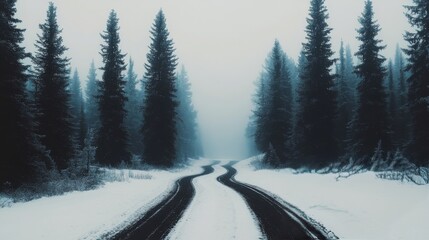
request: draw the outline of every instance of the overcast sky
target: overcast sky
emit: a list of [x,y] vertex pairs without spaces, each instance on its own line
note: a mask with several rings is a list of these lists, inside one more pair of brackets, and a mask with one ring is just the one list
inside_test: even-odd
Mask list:
[[[78,68],[82,81],[86,80],[90,63],[93,58],[97,66],[101,68],[100,45],[102,41],[99,34],[105,29],[108,13],[112,8],[117,11],[120,22],[121,49],[135,60],[135,67],[140,79],[144,71],[149,42],[149,30],[158,11],[162,8],[167,18],[167,25],[175,44],[180,63],[185,65],[192,84],[194,104],[197,110],[207,157],[222,158],[242,158],[245,154],[244,132],[252,107],[251,98],[254,91],[254,83],[258,76],[268,52],[277,38],[288,55],[297,60],[302,43],[305,39],[304,31],[310,0],[53,0],[57,8],[58,22],[63,31],[64,44],[69,48],[66,55],[71,58],[72,68]],[[330,16],[329,23],[333,29],[332,40],[334,51],[337,52],[341,39],[350,44],[354,53],[359,43],[355,39],[358,26],[358,18],[363,10],[364,0],[326,0]],[[409,4],[412,0],[373,0],[375,14],[382,29],[380,37],[388,47],[383,53],[387,58],[393,56],[396,43],[405,46],[402,35],[410,27],[404,15],[403,4]],[[17,15],[23,22],[20,26],[26,29],[24,44],[28,52],[33,52],[36,35],[41,32],[37,26],[45,20],[49,0],[17,0]],[[100,70],[97,76],[101,77]]]

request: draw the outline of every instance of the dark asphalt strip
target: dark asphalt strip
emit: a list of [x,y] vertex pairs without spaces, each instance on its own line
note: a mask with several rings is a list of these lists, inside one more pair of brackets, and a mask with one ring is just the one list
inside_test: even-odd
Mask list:
[[181,217],[195,195],[195,190],[193,186],[192,181],[194,178],[212,173],[214,170],[213,166],[220,162],[215,162],[210,165],[204,166],[202,173],[184,177],[176,181],[174,188],[167,197],[158,204],[146,212],[144,216],[141,219],[113,237],[112,239],[119,240],[142,240],[153,239],[159,240],[165,238]]
[[223,184],[231,188],[240,194],[245,200],[257,218],[264,235],[269,239],[278,240],[298,240],[317,239],[323,240],[331,238],[327,234],[316,227],[290,209],[285,206],[263,191],[252,186],[238,182],[234,178],[237,172],[237,170],[231,166],[236,162],[232,162],[223,166],[228,172],[218,177],[217,180]]

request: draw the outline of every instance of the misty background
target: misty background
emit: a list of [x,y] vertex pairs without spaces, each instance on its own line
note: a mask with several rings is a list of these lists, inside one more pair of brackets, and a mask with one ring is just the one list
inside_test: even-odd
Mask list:
[[[245,131],[252,108],[252,97],[255,87],[254,83],[276,38],[290,57],[297,60],[305,34],[306,19],[310,1],[294,0],[272,0],[268,1],[256,0],[251,1],[245,0],[118,0],[51,0],[57,6],[58,22],[63,31],[64,45],[69,48],[65,55],[71,58],[71,67],[78,69],[81,80],[85,83],[91,61],[94,60],[97,68],[101,67],[100,45],[102,41],[100,34],[105,28],[109,10],[116,9],[119,18],[121,45],[121,50],[134,60],[138,79],[142,78],[149,42],[149,30],[156,14],[162,7],[167,19],[167,26],[173,39],[180,64],[186,67],[192,87],[194,104],[196,108],[206,157],[215,158],[244,158],[247,152],[245,137]],[[382,29],[379,36],[388,47],[382,52],[386,58],[393,58],[396,44],[405,47],[403,36],[404,31],[410,28],[406,19],[403,6],[409,4],[412,0],[373,0],[375,16]],[[350,45],[353,52],[357,50],[356,30],[358,26],[358,18],[363,10],[364,0],[326,0],[330,18],[328,22],[333,29],[331,39],[334,51],[338,53],[341,40]],[[19,27],[26,28],[24,45],[28,52],[34,52],[34,44],[40,31],[38,25],[45,21],[49,0],[18,0],[17,5],[17,18],[23,20]],[[100,70],[97,78],[101,78]]]

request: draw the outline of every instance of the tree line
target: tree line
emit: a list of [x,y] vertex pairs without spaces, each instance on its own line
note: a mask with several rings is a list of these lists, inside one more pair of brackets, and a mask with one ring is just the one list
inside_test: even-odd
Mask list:
[[406,162],[411,163],[418,167],[429,167],[429,35],[429,0],[413,0],[412,4],[405,7],[407,17],[413,29],[403,34],[408,46],[402,50],[398,45],[394,60],[387,60],[380,52],[386,47],[378,36],[381,28],[377,22],[371,0],[366,0],[362,14],[358,19],[360,26],[357,30],[357,38],[361,44],[354,54],[358,61],[354,64],[352,50],[342,42],[337,59],[332,49],[330,33],[332,30],[327,23],[328,11],[324,0],[311,0],[306,29],[306,38],[297,64],[284,52],[276,39],[257,84],[257,90],[254,97],[255,107],[247,129],[247,135],[251,140],[253,152],[265,153],[263,162],[273,167],[285,167],[315,169],[351,164],[361,166],[366,169],[381,170],[387,166],[398,169]]
[[[126,55],[120,50],[119,19],[114,9],[110,12],[105,29],[101,34],[102,43],[100,52],[103,62],[101,79],[98,79],[94,62],[92,62],[87,78],[86,92],[84,92],[77,69],[70,75],[71,60],[66,54],[68,49],[63,43],[62,30],[57,21],[57,9],[53,3],[49,4],[45,21],[39,25],[40,33],[35,44],[36,50],[32,55],[19,45],[24,41],[23,30],[16,26],[21,21],[16,18],[16,0],[5,0],[0,2],[0,98],[0,107],[5,113],[0,119],[2,150],[2,157],[0,161],[0,189],[9,188],[17,188],[23,184],[46,181],[52,171],[62,174],[69,174],[77,166],[82,167],[82,174],[88,174],[90,164],[97,164],[101,166],[116,167],[123,165],[148,164],[158,167],[169,167],[185,162],[191,157],[196,158],[202,154],[196,121],[196,112],[192,103],[192,94],[188,77],[185,69],[177,70],[178,59],[175,54],[174,43],[169,34],[164,13],[161,9],[156,16],[150,32],[151,39],[144,76],[139,80],[134,70],[134,63],[130,56],[128,66],[125,62]],[[24,64],[26,58],[31,58],[31,66]]]

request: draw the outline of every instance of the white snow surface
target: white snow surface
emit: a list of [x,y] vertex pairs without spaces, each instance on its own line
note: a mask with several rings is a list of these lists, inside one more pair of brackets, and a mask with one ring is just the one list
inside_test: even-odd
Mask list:
[[253,161],[258,161],[258,156],[239,162],[235,166],[238,170],[236,180],[257,186],[266,190],[299,208],[309,216],[323,225],[329,230],[333,231],[340,239],[391,240],[407,239],[420,240],[427,240],[429,235],[429,185],[420,186],[415,184],[381,179],[377,178],[375,172],[367,172],[336,180],[337,174],[317,174],[313,173],[295,174],[290,169],[272,170],[255,170]]
[[254,216],[241,196],[233,190],[216,181],[216,178],[226,172],[225,168],[220,166],[230,161],[226,160],[214,167],[215,172],[211,174],[196,178],[193,182],[196,189],[195,197],[181,219],[166,239],[203,240],[226,240],[231,239],[244,240],[263,239],[260,229]]
[[94,190],[81,192],[71,192],[60,196],[48,197],[22,203],[15,203],[8,207],[0,208],[0,240],[21,240],[25,239],[38,240],[52,240],[103,239],[122,229],[137,218],[143,213],[160,201],[164,195],[172,189],[174,181],[183,176],[202,172],[201,165],[211,164],[210,160],[194,160],[190,167],[181,170],[169,171],[154,170],[146,171],[132,171],[124,170],[120,174],[131,175],[142,175],[152,177],[148,179],[141,179],[129,178],[125,181],[107,183],[100,188]]

